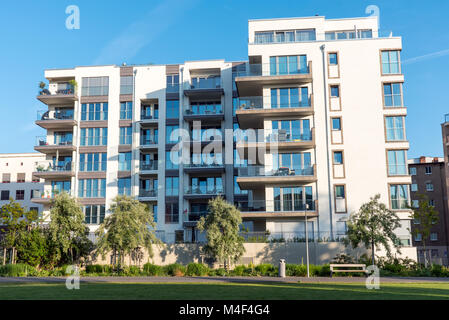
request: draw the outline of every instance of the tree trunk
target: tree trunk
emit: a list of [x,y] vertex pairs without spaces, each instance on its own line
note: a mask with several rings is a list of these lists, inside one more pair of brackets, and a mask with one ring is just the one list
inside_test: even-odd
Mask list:
[[[423,243],[424,259],[424,263],[426,269],[428,265],[427,260],[427,252],[425,242],[423,239]],[[424,238],[423,236],[422,238]]]
[[373,240],[372,242],[372,264],[374,268],[375,265],[375,245]]
[[6,248],[3,248],[3,265],[7,264],[6,263]]

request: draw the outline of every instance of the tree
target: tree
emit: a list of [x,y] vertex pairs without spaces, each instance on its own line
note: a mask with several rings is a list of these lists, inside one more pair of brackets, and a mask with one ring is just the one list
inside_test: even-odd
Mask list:
[[124,196],[117,196],[113,201],[110,209],[111,213],[100,226],[96,233],[97,237],[97,250],[104,258],[105,254],[112,251],[114,266],[118,265],[115,257],[118,257],[118,264],[122,266],[126,254],[130,255],[136,252],[139,247],[145,247],[148,251],[150,257],[153,256],[152,244],[160,243],[155,234],[156,225],[153,219],[153,215],[149,210],[148,206],[130,197]]
[[399,227],[400,227],[400,221],[397,215],[394,211],[389,210],[385,204],[379,202],[380,194],[378,194],[371,198],[369,202],[362,205],[357,213],[351,215],[348,222],[348,228],[346,244],[351,244],[353,248],[357,248],[360,244],[364,245],[366,249],[372,249],[372,263],[375,264],[375,249],[382,245],[385,249],[388,257],[391,257],[391,248],[390,244],[392,244],[398,253],[400,253],[399,244],[399,239],[393,231]]
[[237,261],[244,254],[245,250],[243,245],[244,239],[239,233],[242,222],[240,211],[220,197],[218,197],[209,201],[208,215],[200,219],[197,226],[200,231],[206,231],[207,244],[204,246],[203,250],[205,254],[224,264],[227,269],[228,265]]
[[38,214],[35,210],[30,211],[26,211],[20,204],[11,199],[9,203],[3,205],[0,210],[0,225],[3,225],[3,230],[2,245],[5,251],[3,259],[3,263],[6,264],[6,250],[10,250],[10,263],[15,264],[17,256],[17,247],[20,241],[21,235],[31,230],[32,225],[38,221]]
[[413,207],[408,207],[412,210],[411,219],[413,219],[417,222],[412,230],[409,230],[415,238],[419,234],[421,235],[421,239],[424,252],[424,258],[425,268],[428,264],[426,248],[426,241],[430,235],[432,226],[439,221],[439,214],[435,207],[429,204],[429,200],[427,196],[420,194],[418,197],[418,204],[419,204],[417,208]]
[[63,191],[55,197],[51,204],[49,230],[50,235],[55,251],[55,258],[61,263],[66,262],[73,263],[78,262],[81,257],[88,255],[92,245],[91,241],[88,239],[89,229],[84,222],[84,215],[80,206],[75,199]]

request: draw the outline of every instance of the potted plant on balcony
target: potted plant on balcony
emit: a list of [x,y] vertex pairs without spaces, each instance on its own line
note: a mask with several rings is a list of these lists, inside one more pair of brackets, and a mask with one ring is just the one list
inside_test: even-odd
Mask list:
[[38,165],[36,168],[37,172],[40,172],[44,171],[44,166],[42,165]]
[[49,95],[50,93],[48,89],[45,87],[47,86],[45,82],[41,81],[40,80],[39,87],[40,91],[39,92],[40,95]]
[[69,84],[72,88],[72,94],[76,94],[77,89],[78,85],[77,81],[73,79],[69,81]]

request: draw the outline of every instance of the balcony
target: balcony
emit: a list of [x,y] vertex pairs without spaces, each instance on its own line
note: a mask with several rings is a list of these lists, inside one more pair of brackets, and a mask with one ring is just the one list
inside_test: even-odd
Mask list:
[[[45,204],[50,204],[54,199],[60,192],[56,190],[50,192],[49,191],[45,192],[37,192],[37,191],[32,193],[32,197],[31,202],[38,204],[47,205]],[[66,190],[62,191],[65,192],[73,196],[70,190]]]
[[76,150],[76,147],[73,145],[71,140],[67,140],[63,138],[58,138],[56,142],[52,144],[48,140],[46,136],[39,136],[37,137],[36,138],[36,145],[34,148],[36,151],[47,154],[52,154],[57,152],[62,153],[70,153]]
[[199,78],[192,78],[192,81],[184,91],[184,95],[192,99],[220,99],[224,95],[224,91],[222,87],[221,80],[220,76],[213,76],[206,78],[203,77]]
[[152,136],[142,136],[140,142],[140,149],[142,150],[146,150],[157,149],[158,147],[158,142],[156,137]]
[[142,113],[140,119],[141,119],[140,122],[141,127],[148,127],[157,126],[159,121],[158,116],[156,115],[151,115]]
[[46,89],[42,90],[36,98],[43,103],[48,105],[61,104],[71,104],[78,100],[74,87],[68,84],[63,86],[57,85],[60,87],[53,93]]
[[216,104],[210,103],[212,104],[191,105],[184,110],[184,119],[187,121],[193,121],[198,120],[210,122],[215,122],[219,123],[224,120],[224,112],[221,104]]
[[316,175],[316,168],[314,164],[313,166],[299,169],[293,169],[286,167],[282,167],[275,169],[268,169],[263,166],[251,166],[238,168],[238,173],[237,182],[242,190],[247,190],[262,187],[268,184],[272,185],[283,184],[303,184],[315,182],[317,180]]
[[140,190],[139,193],[139,200],[142,201],[157,201],[157,197],[158,193],[157,190]]
[[220,195],[224,195],[224,190],[223,186],[190,186],[185,189],[184,196],[185,199],[201,199],[212,198],[216,197]]
[[69,178],[74,176],[74,172],[72,162],[62,162],[59,164],[54,164],[42,163],[37,165],[33,174],[36,177],[46,179]]
[[211,162],[207,163],[204,162],[200,163],[193,163],[185,164],[184,167],[184,172],[189,173],[222,173],[225,171],[225,167],[222,162]]
[[292,117],[302,117],[312,115],[314,114],[313,106],[314,104],[313,95],[309,95],[308,99],[301,100],[293,101],[282,102],[274,101],[271,96],[257,97],[242,97],[238,99],[238,104],[236,112],[236,116],[238,120],[240,129],[257,128],[263,128],[263,122],[266,117],[281,117],[285,118]]
[[45,129],[59,129],[72,128],[77,123],[74,119],[73,108],[68,110],[60,111],[39,111],[37,115],[37,119],[36,124]]
[[253,200],[246,202],[239,202],[237,206],[241,213],[243,219],[259,218],[282,217],[288,218],[297,217],[305,217],[306,213],[308,217],[314,217],[318,216],[318,200],[309,200],[305,201],[301,200]]
[[186,213],[184,216],[184,222],[197,222],[202,218],[200,217],[205,217],[207,216],[209,212],[207,211],[193,211]]
[[156,161],[151,161],[149,162],[141,162],[140,165],[140,174],[143,175],[157,175],[158,173],[158,162]]
[[298,85],[312,82],[312,62],[310,61],[307,67],[302,68],[300,66],[293,69],[287,64],[273,64],[269,63],[257,64],[249,64],[247,71],[237,73],[235,80],[236,85],[239,95],[243,97],[248,96],[261,96],[263,87],[266,86],[291,85]]

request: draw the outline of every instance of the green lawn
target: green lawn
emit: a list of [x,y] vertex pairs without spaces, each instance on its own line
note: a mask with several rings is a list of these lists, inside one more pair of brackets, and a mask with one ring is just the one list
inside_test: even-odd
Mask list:
[[227,300],[252,299],[256,300],[271,299],[291,300],[328,299],[449,299],[449,284],[433,283],[409,284],[381,284],[381,290],[367,290],[364,285],[352,283],[340,284],[333,283],[283,284],[278,283],[256,284],[239,284],[235,283],[223,284],[191,283],[147,283],[143,284],[131,283],[81,283],[80,290],[67,290],[64,284],[24,284],[0,283],[0,300],[35,299],[48,300],[75,299],[159,299],[163,300],[167,299],[182,300],[186,299],[197,300],[205,299],[210,300]]

